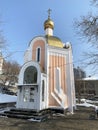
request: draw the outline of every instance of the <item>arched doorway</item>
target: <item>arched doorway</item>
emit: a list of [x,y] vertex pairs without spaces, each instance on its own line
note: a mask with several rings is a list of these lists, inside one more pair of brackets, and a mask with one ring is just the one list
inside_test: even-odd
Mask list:
[[41,86],[40,88],[41,84],[41,74],[40,65],[36,62],[30,61],[26,63],[22,66],[22,67],[20,71],[19,77],[18,92],[17,107],[18,108],[36,109],[38,109],[39,111],[40,107],[40,90]]
[[36,100],[37,94],[37,88],[36,83],[37,85],[37,79],[38,75],[37,68],[34,66],[29,66],[25,69],[24,73],[23,82],[23,84],[25,84],[23,88],[23,96],[24,108],[36,108],[36,102],[37,98]]

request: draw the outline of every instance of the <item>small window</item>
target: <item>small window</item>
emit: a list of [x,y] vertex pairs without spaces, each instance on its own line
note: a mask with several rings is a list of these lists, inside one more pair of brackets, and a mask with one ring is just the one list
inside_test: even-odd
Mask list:
[[37,62],[40,62],[40,55],[41,51],[40,50],[42,49],[38,48],[37,49]]
[[35,102],[33,101],[35,100],[30,98],[30,102]]
[[34,88],[30,88],[30,102],[34,102],[34,94],[35,90],[34,92],[35,89]]
[[42,101],[44,101],[44,90],[45,84],[44,80],[42,80]]

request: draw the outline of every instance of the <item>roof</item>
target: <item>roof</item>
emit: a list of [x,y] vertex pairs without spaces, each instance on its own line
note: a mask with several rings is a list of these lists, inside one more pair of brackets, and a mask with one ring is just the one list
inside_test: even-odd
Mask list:
[[45,36],[46,39],[48,44],[52,46],[63,48],[63,44],[61,40],[59,40],[61,39],[55,36],[47,36],[49,35]]
[[83,78],[83,80],[87,81],[90,80],[88,81],[93,80],[98,80],[98,77],[86,77],[88,78]]

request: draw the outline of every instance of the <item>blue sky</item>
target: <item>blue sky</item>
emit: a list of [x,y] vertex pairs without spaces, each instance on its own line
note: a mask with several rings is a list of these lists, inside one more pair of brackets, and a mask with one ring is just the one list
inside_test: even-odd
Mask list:
[[[75,66],[81,66],[81,63],[77,62],[82,58],[83,59],[82,54],[83,56],[83,51],[87,50],[89,48],[85,42],[84,44],[82,40],[81,42],[76,35],[73,26],[74,19],[79,19],[81,15],[85,15],[89,12],[93,10],[94,12],[94,6],[93,8],[90,4],[90,0],[42,0],[0,0],[0,18],[3,22],[1,26],[0,27],[3,31],[3,34],[6,39],[8,45],[6,50],[3,51],[4,55],[7,56],[9,52],[13,54],[11,56],[6,59],[11,60],[15,60],[22,65],[23,63],[23,59],[24,51],[27,49],[28,45],[32,38],[38,35],[45,35],[44,31],[43,24],[47,17],[48,16],[47,11],[49,8],[52,9],[51,15],[51,19],[54,21],[55,25],[54,31],[54,35],[57,36],[64,42],[70,41],[72,43],[73,51],[73,58],[74,62],[77,61]],[[87,70],[90,75],[90,70],[89,72],[87,68]]]

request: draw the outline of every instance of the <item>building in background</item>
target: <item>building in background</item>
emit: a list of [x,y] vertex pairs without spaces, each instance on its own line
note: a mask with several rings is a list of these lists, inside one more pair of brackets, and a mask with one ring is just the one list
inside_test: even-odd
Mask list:
[[86,72],[84,70],[79,67],[75,68],[74,69],[74,78],[75,80],[79,79],[86,78]]
[[21,108],[41,110],[43,109],[55,107],[56,108],[61,108],[66,109],[68,108],[70,112],[73,112],[73,108],[75,107],[75,91],[74,82],[73,65],[69,63],[72,63],[72,48],[70,43],[63,44],[59,37],[53,35],[54,26],[54,22],[50,19],[50,10],[49,12],[48,18],[44,23],[45,36],[37,36],[33,38],[29,44],[29,46],[25,53],[24,58],[24,63],[20,71],[19,78],[18,91],[17,108]]
[[92,98],[97,96],[98,98],[98,78],[94,77],[87,77],[89,78],[84,78],[75,80],[75,86],[76,94],[77,98],[79,94],[81,98]]

